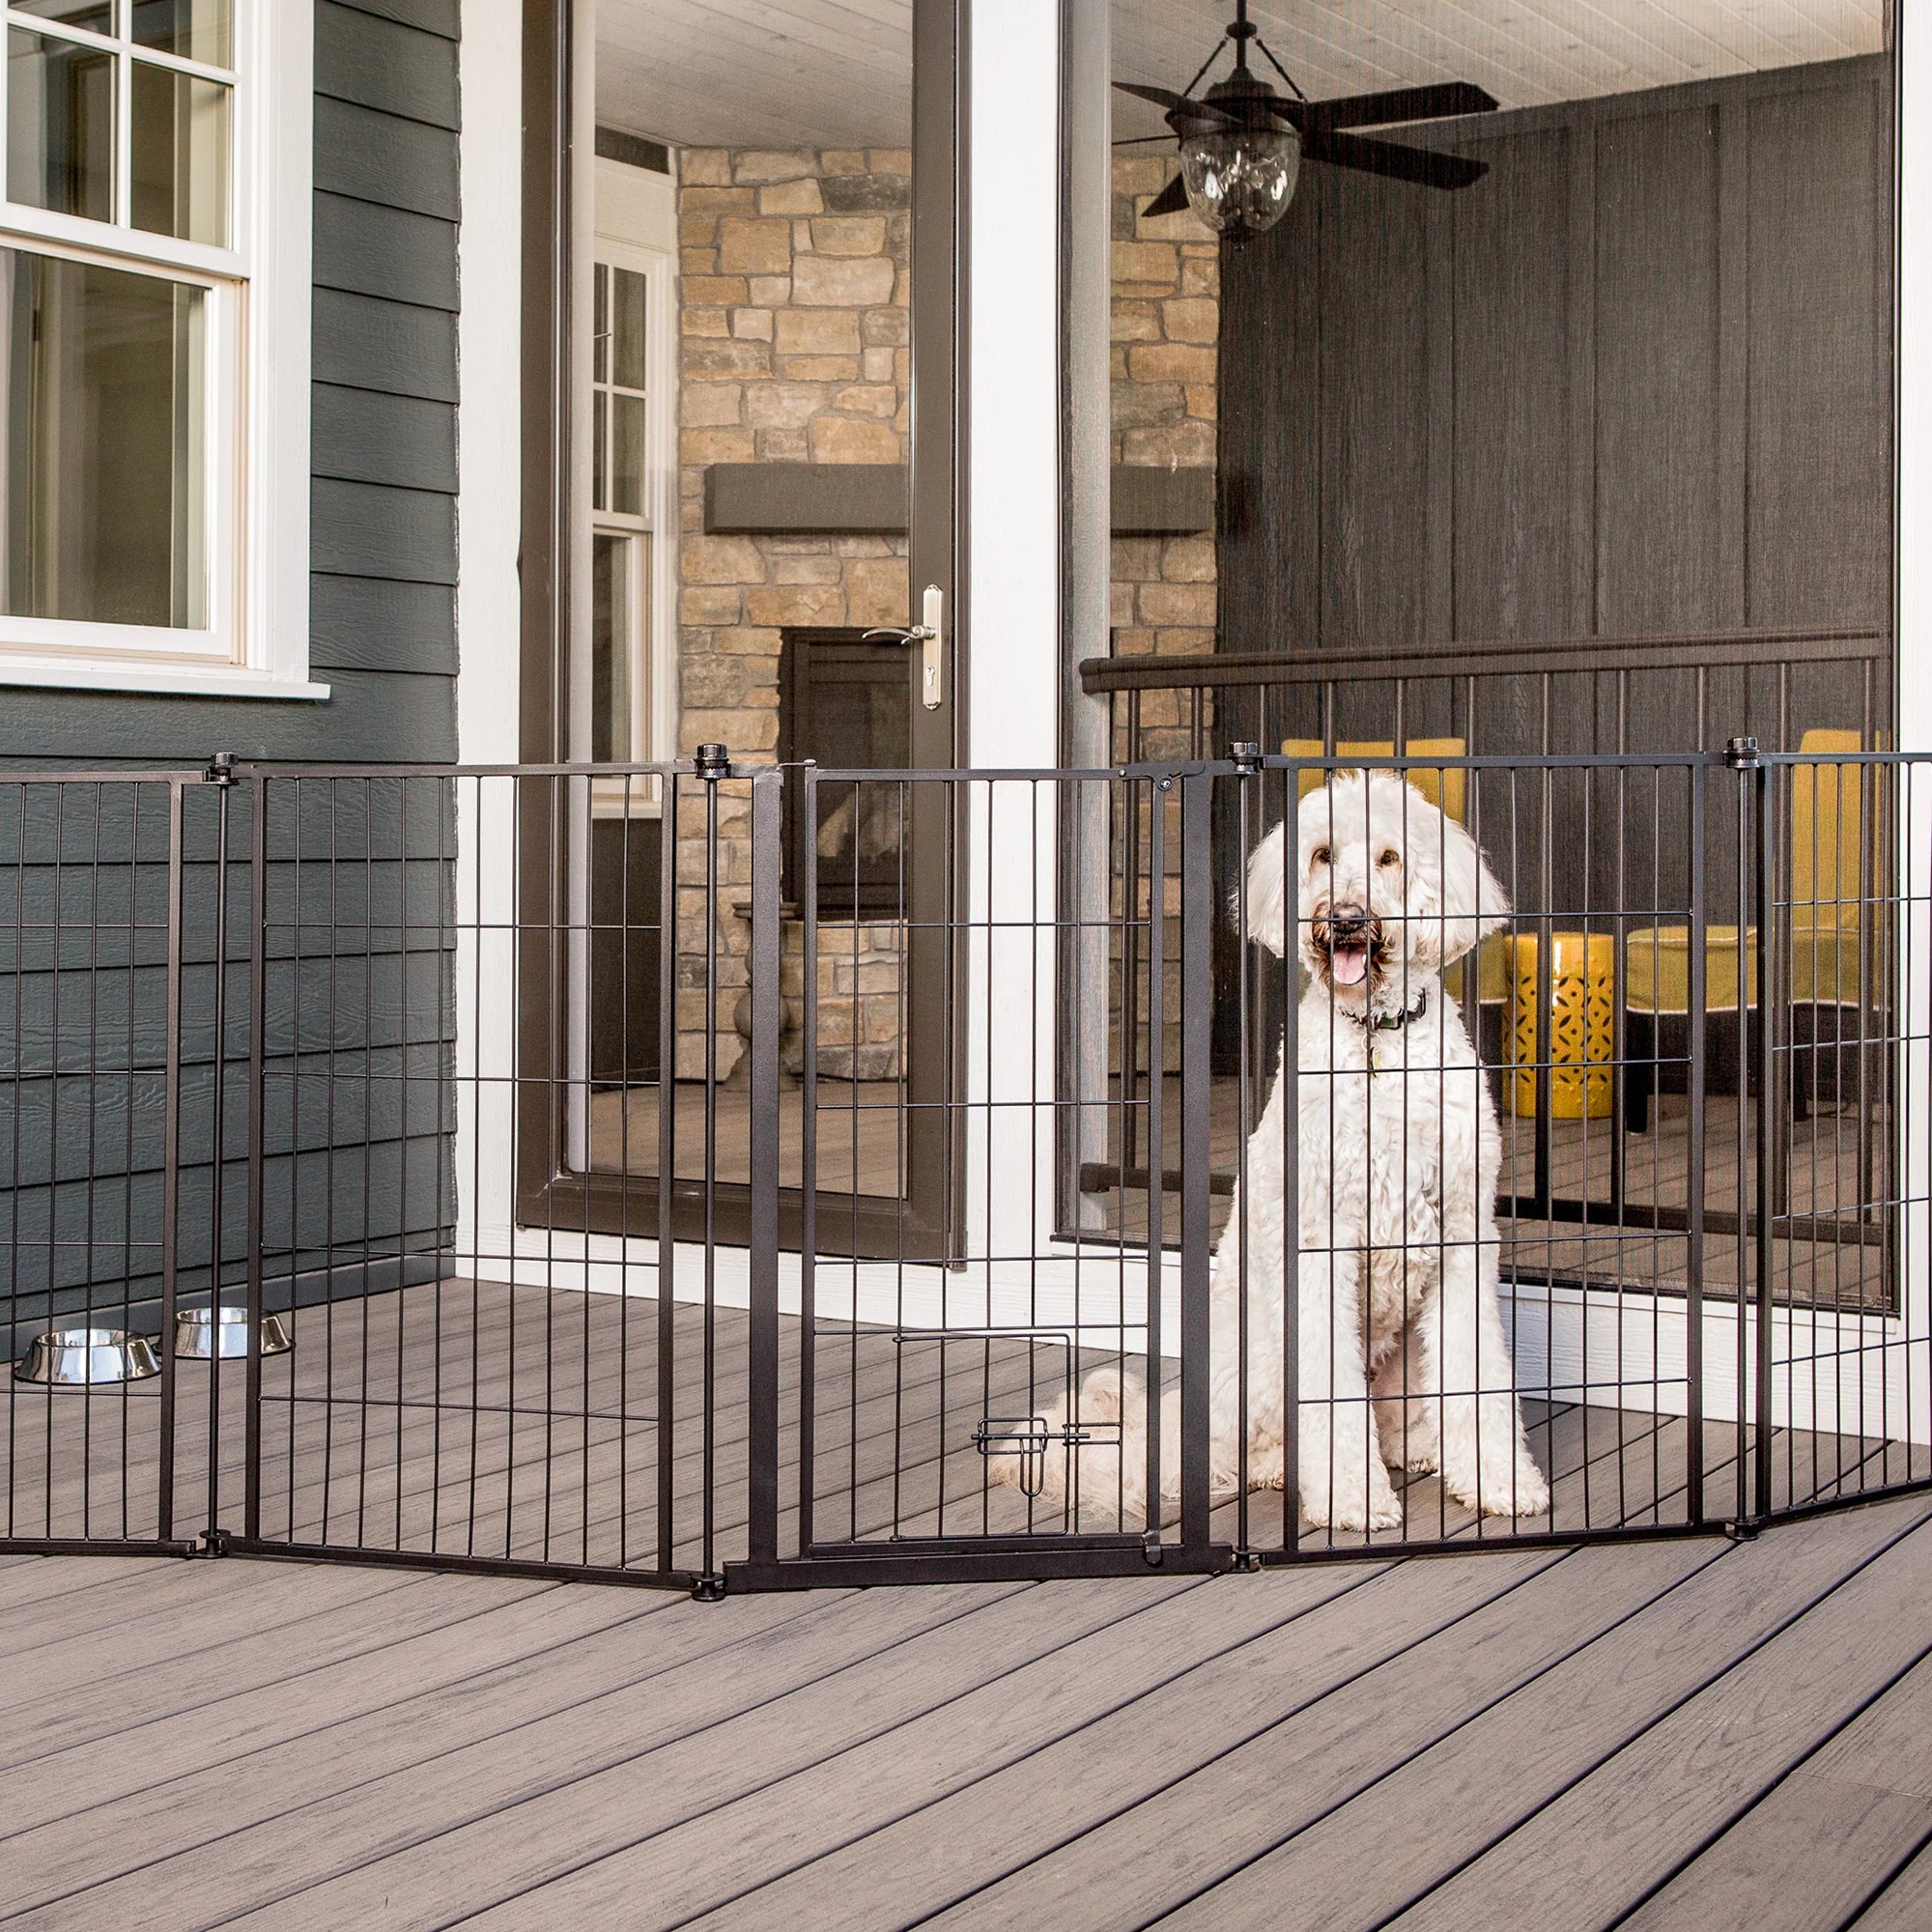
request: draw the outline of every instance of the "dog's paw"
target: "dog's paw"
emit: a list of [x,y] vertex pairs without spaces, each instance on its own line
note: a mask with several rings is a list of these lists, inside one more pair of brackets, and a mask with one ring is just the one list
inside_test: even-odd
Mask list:
[[1410,1447],[1403,1466],[1407,1474],[1420,1476],[1435,1473],[1439,1467],[1439,1457],[1434,1444],[1415,1444]]
[[1402,1523],[1402,1507],[1391,1491],[1377,1494],[1333,1494],[1328,1496],[1303,1499],[1303,1516],[1312,1526],[1356,1531],[1397,1528]]
[[1527,1456],[1517,1463],[1512,1470],[1485,1472],[1480,1482],[1448,1482],[1446,1486],[1459,1502],[1486,1517],[1532,1518],[1547,1513],[1550,1502],[1548,1482]]

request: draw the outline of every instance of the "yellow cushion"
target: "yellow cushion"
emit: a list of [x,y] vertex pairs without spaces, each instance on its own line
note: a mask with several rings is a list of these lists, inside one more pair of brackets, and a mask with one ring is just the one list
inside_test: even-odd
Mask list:
[[[1690,1012],[1690,928],[1681,924],[1634,929],[1626,940],[1626,1005],[1632,1011],[1679,1014]],[[1740,958],[1743,954],[1747,1006],[1756,1007],[1756,928],[1747,928],[1742,936],[1736,925],[1713,924],[1706,930],[1706,1011],[1735,1010],[1739,1004]]]
[[[1410,767],[1403,776],[1430,802],[1459,823],[1465,823],[1465,771],[1460,768],[1447,770]],[[1395,749],[1392,741],[1337,741],[1334,756],[1370,762],[1394,758]],[[1459,738],[1408,739],[1406,754],[1410,757],[1462,757],[1466,752],[1465,740]],[[1323,742],[1318,739],[1291,739],[1283,741],[1282,753],[1290,757],[1318,758],[1324,755]],[[1326,774],[1318,769],[1300,772],[1297,797],[1304,797],[1323,783]]]

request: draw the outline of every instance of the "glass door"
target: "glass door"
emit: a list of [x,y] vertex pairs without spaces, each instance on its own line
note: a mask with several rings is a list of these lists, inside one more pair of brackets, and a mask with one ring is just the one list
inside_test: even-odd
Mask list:
[[[885,14],[830,9],[808,36],[779,0],[600,0],[564,20],[533,8],[530,26],[554,71],[527,75],[565,153],[598,159],[533,182],[533,205],[552,196],[556,262],[526,261],[526,280],[564,317],[552,392],[570,397],[553,465],[564,514],[548,590],[526,536],[526,758],[641,765],[723,746],[733,769],[712,801],[687,777],[673,801],[649,772],[553,782],[541,805],[526,799],[528,860],[545,867],[547,920],[572,936],[528,946],[519,1010],[542,1077],[525,1082],[520,1151],[524,1216],[583,1231],[657,1235],[666,1179],[678,1231],[708,1212],[724,1239],[748,1230],[749,1123],[750,826],[740,771],[767,763],[903,772],[956,763],[955,194],[960,0],[920,0]],[[798,1240],[814,1115],[822,1250],[914,1260],[947,1253],[956,1171],[946,1104],[953,1064],[948,940],[956,839],[942,786],[826,784],[810,826],[793,775],[782,947],[785,1033],[780,1089],[786,1239]],[[815,1083],[803,1079],[804,975],[816,983]],[[807,849],[817,887],[800,903]],[[707,922],[701,881],[721,882]]]

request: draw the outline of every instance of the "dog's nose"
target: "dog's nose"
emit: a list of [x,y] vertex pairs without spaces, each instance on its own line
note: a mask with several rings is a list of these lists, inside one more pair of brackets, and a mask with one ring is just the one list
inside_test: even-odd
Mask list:
[[1370,924],[1370,916],[1364,908],[1354,903],[1341,903],[1330,907],[1328,923],[1332,944],[1343,944],[1366,938]]

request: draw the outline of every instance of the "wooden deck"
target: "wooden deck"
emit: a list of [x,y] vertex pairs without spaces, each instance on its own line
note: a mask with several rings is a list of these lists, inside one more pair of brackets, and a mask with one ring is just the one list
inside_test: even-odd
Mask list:
[[310,1565],[109,1558],[0,1557],[0,1642],[8,1690],[0,1736],[0,1901],[10,1923],[53,1927],[437,1926],[476,1916],[501,1925],[972,1926],[1577,1927],[1922,1928],[1932,1912],[1932,1502],[1913,1497],[1783,1526],[1743,1545],[1709,1539],[1324,1566],[1207,1580],[1161,1577],[733,1598],[715,1605],[628,1589]]
[[[668,1408],[659,1369],[664,1327],[652,1299],[457,1280],[295,1311],[295,1351],[262,1363],[260,1535],[287,1546],[708,1572],[748,1555],[748,1321],[722,1308],[712,1321],[706,1404],[706,1311],[685,1303],[669,1311]],[[1148,1524],[1117,1517],[1111,1459],[1086,1452],[1078,1513],[992,1482],[975,1430],[1041,1415],[1074,1377],[1144,1366],[1084,1347],[1071,1354],[1063,1335],[907,1334],[820,1321],[814,1350],[813,1532],[820,1544],[991,1535],[1051,1539],[1066,1530],[1138,1535]],[[1300,1527],[1302,1548],[1372,1550],[1406,1541],[1508,1542],[1516,1537],[1687,1524],[1695,1469],[1709,1521],[1739,1514],[1739,1468],[1751,1465],[1753,1441],[1730,1423],[1705,1422],[1700,1439],[1644,1386],[1629,1386],[1621,1406],[1581,1406],[1523,1388],[1531,1450],[1552,1486],[1548,1515],[1478,1518],[1428,1475],[1402,1479],[1403,1524],[1368,1535]],[[0,1383],[0,1534],[47,1539],[154,1538],[160,1533],[158,1384],[52,1391]],[[242,1529],[247,1450],[244,1364],[229,1362],[213,1393],[208,1364],[177,1364],[173,1528],[182,1537],[212,1521]],[[1840,1499],[1932,1473],[1926,1454],[1879,1437],[1773,1433],[1774,1504]],[[781,1548],[795,1548],[801,1521],[801,1327],[788,1318],[781,1334]],[[1278,1490],[1217,1506],[1210,1533],[1236,1548],[1280,1548],[1296,1533]],[[1617,1365],[1605,1356],[1589,1373],[1612,1388]],[[217,1443],[211,1515],[210,1438]]]

